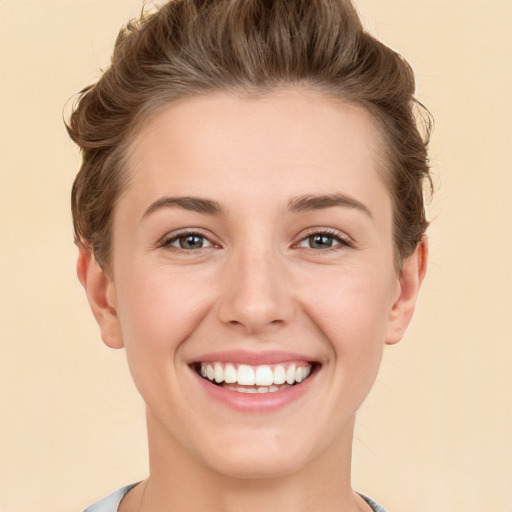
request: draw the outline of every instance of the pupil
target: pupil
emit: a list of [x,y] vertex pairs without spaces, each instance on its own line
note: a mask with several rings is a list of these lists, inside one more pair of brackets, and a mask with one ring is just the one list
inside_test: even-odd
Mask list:
[[203,245],[203,241],[202,237],[195,235],[187,235],[187,236],[180,238],[180,247],[184,249],[192,249],[201,248]]
[[315,235],[311,237],[310,238],[311,247],[316,248],[331,247],[333,242],[332,238],[328,236],[324,235]]

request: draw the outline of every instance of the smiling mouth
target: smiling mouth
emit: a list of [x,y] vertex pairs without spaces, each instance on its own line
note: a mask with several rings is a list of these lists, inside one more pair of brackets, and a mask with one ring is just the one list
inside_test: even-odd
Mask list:
[[242,393],[270,393],[280,391],[297,385],[309,378],[318,365],[317,363],[294,362],[271,365],[250,365],[233,363],[215,362],[202,363],[198,362],[191,365],[197,374],[211,383],[229,390]]

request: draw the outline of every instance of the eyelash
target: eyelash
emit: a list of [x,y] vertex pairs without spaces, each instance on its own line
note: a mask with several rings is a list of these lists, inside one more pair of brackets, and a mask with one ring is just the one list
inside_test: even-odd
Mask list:
[[201,247],[197,249],[207,249],[211,247],[215,247],[216,244],[213,243],[206,234],[198,230],[186,230],[175,234],[170,237],[163,239],[159,245],[173,252],[180,252],[191,253],[196,251],[193,249],[185,249],[181,247],[176,247],[170,244],[178,241],[183,238],[192,237],[197,237],[208,241],[212,245],[208,247]]
[[304,241],[312,238],[316,236],[321,236],[329,238],[337,242],[337,245],[332,246],[327,248],[321,249],[311,247],[305,248],[319,252],[328,252],[335,251],[341,248],[353,248],[353,242],[345,236],[343,236],[337,231],[332,229],[324,228],[314,228],[301,239],[295,246],[297,246]]
[[[312,250],[318,252],[328,252],[335,251],[342,247],[353,247],[353,243],[347,238],[340,235],[341,234],[333,229],[313,229],[303,237],[301,239],[298,243],[294,244],[294,247],[299,248]],[[216,246],[205,233],[199,230],[187,230],[175,234],[168,238],[163,239],[159,246],[165,248],[173,252],[192,253],[200,249],[208,249]],[[212,245],[205,247],[200,247],[196,249],[188,249],[173,246],[172,244],[179,241],[180,239],[194,236],[209,241],[207,242]],[[334,240],[337,244],[327,248],[322,249],[311,247],[299,247],[301,243],[316,236],[322,236]]]

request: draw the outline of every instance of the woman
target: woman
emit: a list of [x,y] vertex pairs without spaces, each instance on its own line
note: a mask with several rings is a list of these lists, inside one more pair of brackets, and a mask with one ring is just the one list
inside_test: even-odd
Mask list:
[[120,32],[110,68],[97,83],[83,90],[67,128],[83,152],[83,162],[73,188],[72,209],[79,253],[77,271],[107,346],[125,349],[132,376],[146,404],[151,475],[144,482],[124,488],[86,510],[104,512],[275,510],[383,511],[376,502],[352,490],[349,476],[355,414],[376,378],[384,344],[398,343],[410,321],[426,267],[427,249],[422,186],[429,178],[426,145],[415,124],[414,73],[400,56],[364,32],[353,6],[347,0],[215,0],[174,0]]

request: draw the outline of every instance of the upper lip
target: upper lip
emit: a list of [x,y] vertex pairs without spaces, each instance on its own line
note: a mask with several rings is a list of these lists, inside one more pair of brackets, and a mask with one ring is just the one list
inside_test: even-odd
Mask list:
[[217,362],[234,363],[252,365],[266,365],[283,363],[288,362],[316,362],[315,359],[303,354],[286,351],[264,351],[254,352],[242,350],[231,350],[227,351],[211,352],[190,360],[190,364],[199,363]]

